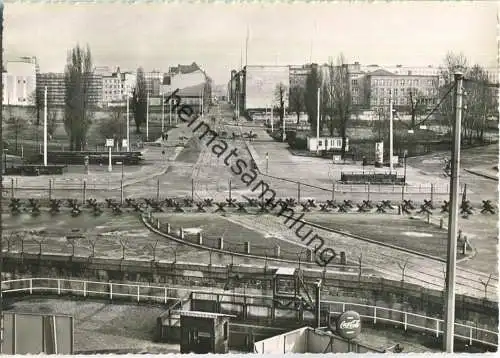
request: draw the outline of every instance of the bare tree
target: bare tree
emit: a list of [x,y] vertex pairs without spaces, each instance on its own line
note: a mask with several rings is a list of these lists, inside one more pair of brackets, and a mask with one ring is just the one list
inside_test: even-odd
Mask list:
[[284,116],[285,104],[287,88],[284,84],[280,82],[280,83],[276,85],[275,94],[275,99],[278,104],[278,106],[279,116],[282,128],[283,129]]
[[358,257],[358,271],[359,269],[358,276],[358,281],[361,281],[362,273],[362,266],[363,254],[362,251]]
[[491,272],[486,281],[484,281],[481,279],[479,280],[480,282],[484,287],[484,297],[486,300],[487,296],[487,289],[491,280],[493,274]]
[[498,109],[495,102],[496,92],[492,92],[492,88],[489,87],[489,81],[485,70],[480,65],[475,65],[470,69],[467,80],[463,83],[466,94],[464,100],[465,104],[463,134],[468,140],[471,144],[475,138],[483,142],[484,138],[484,131],[487,125],[488,117],[494,114]]
[[65,129],[69,137],[70,150],[80,151],[85,147],[87,135],[92,119],[90,96],[90,91],[93,72],[92,58],[90,48],[83,49],[78,45],[69,51],[65,73],[65,104],[64,121]]
[[97,242],[97,238],[93,240],[92,239],[88,239],[88,241],[91,247],[91,253],[90,257],[95,257],[95,247]]
[[122,250],[122,258],[120,259],[124,260],[125,258],[125,253],[126,253],[125,251],[127,247],[127,242],[129,241],[125,239],[121,239],[120,237],[119,242],[120,243]]
[[17,155],[18,152],[18,140],[21,135],[22,138],[23,133],[26,128],[28,123],[27,122],[24,118],[17,116],[13,116],[15,117],[10,117],[7,121],[7,130],[14,135],[15,147],[15,151]]
[[72,249],[72,253],[71,256],[74,257],[75,253],[75,241],[76,239],[72,237],[66,237],[66,239],[69,245],[71,245]]
[[126,124],[123,118],[124,112],[122,107],[114,107],[110,110],[110,114],[109,118],[102,120],[99,127],[100,134],[105,138],[112,138],[116,139],[120,142],[123,138],[126,130],[125,128]]
[[47,116],[47,133],[51,139],[53,137],[57,128],[57,120],[58,114],[56,110],[52,109],[48,111]]
[[452,90],[454,83],[454,72],[460,71],[465,74],[467,73],[468,65],[467,59],[463,53],[456,54],[452,52],[448,52],[445,57],[443,65],[441,68],[440,78],[442,79],[442,83],[438,85],[438,99],[444,98],[444,99],[439,107],[439,111],[443,120],[445,126],[448,128],[450,137],[451,137],[451,131],[454,121],[454,94]]
[[417,121],[421,116],[425,114],[428,107],[427,104],[427,99],[418,89],[414,88],[410,88],[410,90],[408,93],[408,111],[411,117],[411,120],[409,129],[415,129],[421,125],[426,121],[426,118],[418,122]]
[[152,261],[155,262],[156,260],[156,251],[159,240],[156,240],[154,244],[155,245],[149,244],[146,246],[151,249],[153,256],[153,257]]
[[402,278],[401,280],[404,284],[405,280],[405,275],[408,263],[409,263],[409,259],[406,259],[404,263],[402,264],[398,262],[398,265],[402,272]]
[[334,69],[332,77],[333,81],[333,93],[332,104],[334,107],[334,112],[338,124],[338,128],[340,135],[342,138],[342,146],[341,153],[343,159],[346,151],[347,125],[350,118],[352,107],[352,102],[351,89],[349,81],[349,73],[347,64],[344,55],[340,54],[337,60],[337,65]]
[[304,110],[305,107],[304,100],[305,89],[301,86],[299,85],[295,85],[290,89],[289,100],[290,111],[294,112],[297,116],[297,126],[299,123],[300,119],[300,115]]
[[[317,90],[321,87],[322,83],[321,72],[317,66],[313,66],[306,80],[305,97],[304,101],[305,107],[308,117],[308,121],[310,124],[312,132],[316,132],[317,120]],[[320,121],[320,133],[322,124]]]

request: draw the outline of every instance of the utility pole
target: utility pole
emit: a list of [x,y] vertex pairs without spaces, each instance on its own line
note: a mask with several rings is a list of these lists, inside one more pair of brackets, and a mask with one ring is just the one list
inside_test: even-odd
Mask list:
[[[169,100],[169,123],[171,127],[172,125],[172,102],[170,98]],[[163,121],[162,123],[162,131],[163,129]]]
[[[164,132],[164,122],[165,110],[164,105],[165,107],[164,99],[164,95],[162,92],[162,111],[161,126],[161,130],[163,134]],[[171,124],[171,113],[170,115],[170,126]]]
[[389,154],[389,169],[391,175],[393,171],[393,106],[392,95],[392,91],[390,88],[389,93],[389,123]]
[[45,85],[44,92],[44,125],[43,129],[44,143],[44,166],[47,166],[47,119],[48,115],[47,110],[47,88]]
[[319,154],[319,146],[320,128],[320,89],[318,86],[317,95],[317,126],[316,130],[317,138],[317,149],[316,153]]
[[[3,132],[2,128],[3,126],[3,111],[0,111],[0,147],[2,151],[2,155],[0,155],[0,186],[4,187],[3,186],[3,177],[4,165],[6,169],[6,163],[1,163],[4,159],[5,147],[4,149]],[[3,306],[3,300],[2,287],[1,283],[0,284],[0,354],[2,353],[2,349],[4,337],[4,333]],[[0,64],[3,64],[3,1],[0,5]],[[3,224],[2,215],[0,215],[0,279],[0,283],[1,282],[1,272],[3,272],[3,240],[1,240],[3,236]],[[0,198],[0,212],[3,212],[3,194]],[[0,87],[3,93],[3,76],[1,76],[0,81]],[[38,102],[36,106],[39,106]]]
[[126,121],[127,139],[127,151],[130,151],[130,136],[129,119],[129,110],[130,112],[129,103],[129,93],[127,93],[126,104]]
[[286,139],[286,122],[285,113],[285,109],[284,100],[283,103],[283,124],[282,133],[283,143]]
[[455,80],[455,95],[456,99],[455,116],[455,124],[453,128],[453,139],[451,157],[450,197],[450,210],[448,228],[448,240],[446,268],[446,292],[444,329],[445,333],[444,341],[445,345],[445,349],[447,353],[453,353],[454,347],[455,300],[456,272],[456,261],[457,241],[458,221],[459,189],[459,175],[461,130],[462,108],[462,96],[463,74],[459,72],[454,74]]
[[270,109],[271,111],[271,130],[273,134],[274,132],[274,124],[273,113],[274,111],[272,106],[272,104]]
[[149,143],[149,92],[148,90],[147,97],[147,104],[146,127],[146,139]]

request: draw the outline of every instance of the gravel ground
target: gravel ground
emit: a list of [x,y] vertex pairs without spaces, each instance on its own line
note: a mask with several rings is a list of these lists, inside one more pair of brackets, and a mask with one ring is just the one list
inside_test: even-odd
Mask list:
[[156,325],[156,318],[165,311],[162,307],[113,304],[98,302],[42,299],[29,299],[14,303],[11,309],[19,312],[40,313],[48,314],[53,313],[70,315],[74,317],[74,345],[75,351],[118,350],[137,350],[146,352],[151,350],[161,353],[179,353],[179,345],[153,343]]

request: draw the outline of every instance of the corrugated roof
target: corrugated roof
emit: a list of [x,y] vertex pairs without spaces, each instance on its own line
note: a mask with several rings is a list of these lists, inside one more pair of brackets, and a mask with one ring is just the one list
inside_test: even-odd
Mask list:
[[382,69],[377,69],[379,70],[374,71],[368,74],[371,76],[394,76],[395,74],[386,70]]
[[295,273],[296,268],[282,267],[276,271],[276,275],[291,276],[293,276]]
[[175,314],[179,314],[182,316],[192,317],[201,318],[208,318],[227,317],[236,317],[235,315],[231,315],[218,313],[208,312],[196,311],[192,311],[176,310],[172,312]]
[[202,84],[186,87],[181,89],[180,88],[178,93],[176,94],[178,95],[182,98],[183,97],[200,97],[204,89],[205,85],[204,83],[200,83]]

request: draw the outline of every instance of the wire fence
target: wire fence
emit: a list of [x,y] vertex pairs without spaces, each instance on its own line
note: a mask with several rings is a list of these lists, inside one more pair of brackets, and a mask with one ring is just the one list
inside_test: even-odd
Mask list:
[[[417,204],[421,204],[426,200],[441,202],[449,199],[449,185],[438,185],[430,183],[415,185],[351,184],[331,183],[319,186],[272,177],[268,177],[266,183],[269,188],[261,184],[255,184],[248,186],[238,181],[221,179],[212,180],[206,179],[188,181],[187,183],[166,183],[154,178],[136,183],[132,180],[108,179],[89,181],[79,178],[64,179],[60,178],[12,178],[4,179],[2,190],[3,197],[8,198],[67,199],[76,199],[84,201],[89,198],[111,198],[117,200],[128,198],[148,198],[160,200],[168,198],[189,198],[196,202],[211,198],[217,201],[224,201],[228,199],[234,199],[245,202],[245,198],[262,199],[268,199],[274,195],[275,199],[282,199],[291,198],[299,202],[312,199],[318,202],[351,200],[356,201],[369,200],[375,202],[390,200],[396,202],[406,200],[411,200]],[[468,198],[472,202],[479,202],[484,198],[472,193]],[[459,191],[463,193],[465,187],[462,183]]]

